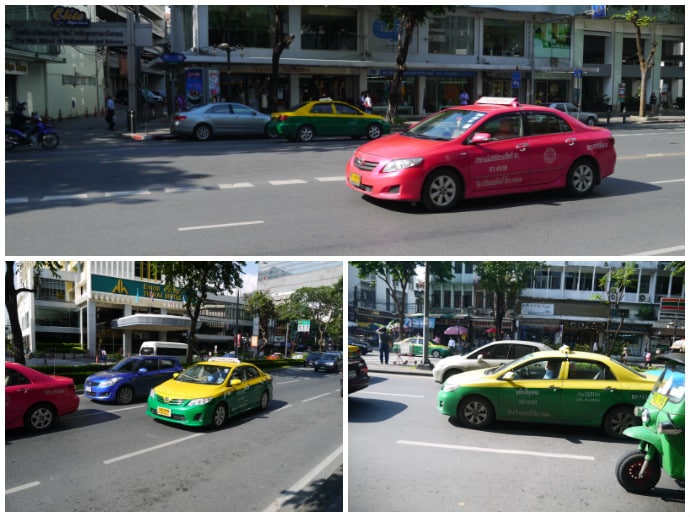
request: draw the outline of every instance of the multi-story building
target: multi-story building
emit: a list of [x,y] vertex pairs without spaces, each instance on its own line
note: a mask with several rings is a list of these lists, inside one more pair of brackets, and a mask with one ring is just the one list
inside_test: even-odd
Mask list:
[[339,261],[272,261],[268,262],[258,262],[257,290],[264,292],[270,296],[275,302],[280,302],[286,299],[298,289],[304,287],[310,287],[331,286],[337,283],[343,275],[343,263]]
[[[35,278],[32,263],[28,262],[19,270],[22,277],[21,284],[35,292],[24,292],[19,295],[19,314],[25,346],[30,351],[50,349],[51,343],[75,343],[94,356],[97,349],[104,348],[110,353],[128,354],[137,353],[141,343],[146,340],[185,341],[190,324],[184,308],[184,297],[178,289],[167,289],[149,261],[62,261],[56,277],[47,269],[42,269]],[[236,334],[251,335],[252,319],[244,310],[244,300],[239,296],[211,296],[202,309],[196,335],[199,352],[231,349]]]
[[[456,104],[461,90],[466,90],[473,99],[481,95],[512,96],[529,103],[571,101],[593,111],[635,96],[640,87],[640,72],[636,60],[635,32],[632,23],[612,16],[626,11],[624,7],[610,6],[607,14],[598,18],[588,6],[458,6],[442,16],[433,16],[416,30],[407,60],[400,114],[420,114]],[[280,57],[278,98],[282,109],[324,95],[354,103],[364,89],[370,91],[377,112],[385,111],[388,85],[396,58],[397,34],[380,20],[378,6],[284,6],[284,33],[296,35],[290,47]],[[209,5],[205,6],[171,6],[170,44],[173,51],[185,55],[183,64],[162,64],[177,80],[178,91],[187,91],[188,103],[203,103],[217,95],[226,96],[230,88],[232,99],[264,111],[268,107],[267,88],[271,71],[274,15],[272,6]],[[654,16],[656,21],[642,30],[645,54],[656,41],[658,56],[648,77],[647,92],[654,91],[669,103],[684,95],[684,7],[645,6],[640,14]]]
[[[550,261],[534,272],[530,282],[517,299],[509,301],[509,309],[502,323],[504,336],[556,344],[583,345],[591,346],[597,341],[600,351],[609,338],[622,322],[618,341],[627,343],[633,356],[645,350],[666,349],[675,339],[683,337],[685,332],[684,287],[684,275],[674,275],[666,262],[639,261],[635,264],[636,280],[623,294],[618,309],[613,310],[606,297],[609,293],[607,285],[601,286],[601,279],[606,278],[611,270],[624,267],[624,262]],[[475,347],[495,338],[492,298],[479,285],[473,262],[455,262],[453,279],[440,283],[431,278],[429,289],[430,306],[429,311],[432,334],[442,336],[445,329],[453,325],[462,325],[468,328],[468,335],[462,338]],[[367,295],[361,294],[367,290],[366,281],[357,281],[357,275],[351,273],[348,292],[350,321],[364,328],[371,322],[386,323],[398,315],[380,309],[386,305],[386,294],[372,291]],[[421,313],[423,300],[418,290],[417,305],[408,307],[409,313]],[[374,315],[359,307],[364,304],[379,309]]]

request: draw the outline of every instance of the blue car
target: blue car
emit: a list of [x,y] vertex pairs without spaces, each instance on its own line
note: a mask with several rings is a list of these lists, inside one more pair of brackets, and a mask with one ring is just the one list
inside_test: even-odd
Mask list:
[[84,386],[84,393],[86,397],[95,401],[114,402],[121,404],[131,403],[135,398],[147,396],[152,388],[171,378],[173,374],[181,372],[183,368],[177,357],[168,356],[134,356],[123,359],[111,368],[87,377]]

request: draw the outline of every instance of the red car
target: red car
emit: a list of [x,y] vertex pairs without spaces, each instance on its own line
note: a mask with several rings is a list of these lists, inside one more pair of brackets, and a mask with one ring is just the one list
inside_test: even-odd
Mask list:
[[516,99],[485,97],[473,105],[453,107],[434,114],[401,133],[384,137],[363,145],[356,150],[346,167],[346,183],[349,188],[365,195],[385,200],[420,202],[430,211],[450,211],[463,199],[530,192],[549,189],[566,188],[573,196],[586,196],[604,178],[613,174],[616,160],[613,137],[608,129],[588,126],[557,110],[540,106],[519,104]]
[[5,419],[5,429],[25,427],[35,431],[44,431],[53,427],[59,417],[77,411],[79,403],[74,382],[71,378],[55,375],[48,375],[14,362],[5,362],[5,392],[6,396]]

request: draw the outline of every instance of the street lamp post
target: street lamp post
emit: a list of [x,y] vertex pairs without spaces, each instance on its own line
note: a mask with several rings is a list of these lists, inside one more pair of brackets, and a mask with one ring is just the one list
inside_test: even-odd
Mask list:
[[241,45],[237,46],[233,46],[229,44],[224,42],[215,47],[226,52],[227,60],[226,68],[227,80],[227,96],[226,101],[229,102],[231,101],[232,90],[231,79],[231,52],[237,50],[243,50],[243,47]]

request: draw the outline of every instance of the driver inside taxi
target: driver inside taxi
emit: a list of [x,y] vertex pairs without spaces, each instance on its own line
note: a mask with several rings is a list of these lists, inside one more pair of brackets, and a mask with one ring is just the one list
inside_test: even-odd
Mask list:
[[558,378],[559,374],[560,366],[560,361],[547,361],[545,374],[543,379],[554,379]]

